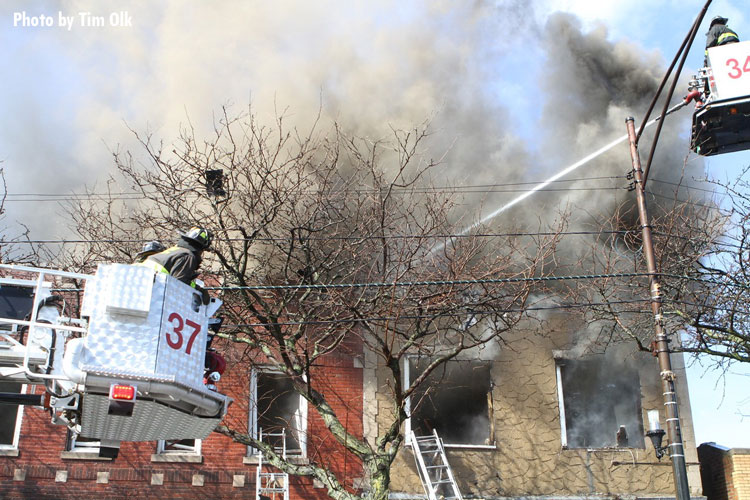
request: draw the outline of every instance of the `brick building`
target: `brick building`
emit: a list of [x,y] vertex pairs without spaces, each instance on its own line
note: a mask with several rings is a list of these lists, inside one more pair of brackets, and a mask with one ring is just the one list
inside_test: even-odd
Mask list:
[[[657,459],[650,441],[643,436],[648,426],[647,412],[658,410],[662,427],[665,423],[658,364],[650,354],[634,353],[628,345],[597,354],[587,352],[597,350],[581,344],[587,325],[577,324],[561,313],[546,320],[544,336],[539,334],[539,323],[526,323],[505,337],[505,344],[449,362],[446,370],[440,372],[427,394],[421,394],[421,405],[413,408],[407,427],[422,435],[435,428],[445,441],[447,457],[463,496],[471,498],[494,499],[545,497],[604,498],[674,498],[674,484],[670,458]],[[681,356],[673,355],[673,368],[678,378],[678,396],[691,496],[701,495],[701,486],[684,365]],[[365,376],[365,435],[377,433],[381,414],[392,412],[388,400],[380,396],[386,377],[366,354]],[[412,451],[407,447],[398,455],[392,475],[393,489],[401,499],[418,498],[422,491]],[[406,372],[413,374],[420,370],[420,358],[414,358]]]
[[704,489],[704,493],[708,500],[750,500],[750,449],[744,448],[729,449],[713,443],[703,443],[698,448],[698,454],[701,466],[701,476]]
[[[36,408],[3,406],[0,416],[5,426],[0,451],[0,498],[81,498],[95,496],[100,499],[139,498],[254,498],[257,458],[251,449],[217,433],[198,441],[123,443],[117,460],[99,458],[97,443],[72,439],[64,427],[50,424],[49,414]],[[230,427],[255,433],[266,424],[273,430],[273,420],[288,423],[287,454],[300,462],[311,459],[328,464],[352,487],[362,476],[361,467],[346,453],[326,438],[327,433],[320,419],[306,409],[299,396],[290,392],[283,377],[258,365],[251,368],[238,356],[229,360],[226,376],[219,384],[220,389],[235,399],[225,420]],[[319,371],[340,397],[332,403],[335,409],[348,417],[352,432],[361,432],[361,401],[362,373],[354,357],[330,355]],[[291,476],[290,481],[290,498],[328,498],[324,490],[310,479]],[[293,407],[293,414],[300,427],[292,429],[286,411],[279,403]]]
[[[561,313],[546,320],[544,335],[539,334],[539,323],[521,325],[505,337],[506,344],[468,353],[447,363],[422,390],[411,397],[405,431],[426,434],[436,429],[447,445],[449,461],[465,498],[484,498],[572,496],[598,498],[675,496],[669,459],[657,460],[650,442],[644,438],[646,413],[656,411],[664,424],[658,368],[652,357],[626,349],[611,349],[599,354],[581,343],[586,329]],[[123,443],[117,460],[98,458],[98,443],[74,438],[64,427],[50,424],[48,415],[35,408],[2,407],[3,430],[0,443],[0,498],[80,498],[95,495],[102,499],[145,497],[172,498],[254,498],[257,460],[253,450],[216,433],[201,441]],[[285,431],[287,454],[300,463],[309,460],[330,466],[346,486],[356,489],[362,484],[362,466],[335,444],[321,421],[280,374],[268,370],[254,352],[223,346],[229,366],[218,388],[235,399],[225,420],[227,426],[258,436],[261,430]],[[312,371],[350,432],[373,441],[392,412],[387,376],[376,355],[357,345],[348,345],[329,355]],[[674,356],[674,369],[681,382],[678,389],[691,495],[700,495],[701,487],[682,357]],[[423,489],[416,472],[411,448],[403,447],[392,469],[392,490],[396,498],[422,498]],[[309,478],[290,477],[290,499],[326,498],[325,490]],[[414,355],[403,365],[405,380],[418,375],[425,359]],[[35,390],[17,385],[3,388],[5,392]]]
[[[64,426],[51,424],[50,414],[36,407],[0,405],[0,499],[79,498],[117,499],[124,498],[254,498],[258,457],[255,450],[214,432],[203,440],[143,442],[123,442],[116,460],[99,457],[99,441],[78,437]],[[333,441],[320,418],[307,408],[306,401],[292,390],[290,381],[282,374],[271,370],[257,354],[231,345],[219,345],[219,349],[225,354],[228,366],[217,389],[235,399],[223,421],[230,428],[256,436],[263,435],[264,441],[284,449],[291,462],[298,463],[311,461],[328,466],[348,486],[353,488],[361,484],[362,466]],[[344,345],[340,350],[326,355],[313,368],[311,373],[326,393],[335,394],[329,403],[346,422],[351,433],[362,436],[362,364],[361,347]],[[28,288],[13,286],[24,280],[0,278],[2,317],[14,318],[12,308],[31,308]],[[290,499],[327,498],[325,490],[310,478],[291,476],[289,484]],[[44,388],[7,381],[0,383],[0,392],[42,393]],[[1,339],[0,344],[9,344],[8,339]]]

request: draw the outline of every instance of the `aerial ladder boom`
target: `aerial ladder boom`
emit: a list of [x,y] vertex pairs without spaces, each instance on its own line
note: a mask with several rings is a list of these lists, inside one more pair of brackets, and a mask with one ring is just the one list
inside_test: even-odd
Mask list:
[[[21,398],[15,395],[16,403],[37,405],[53,410],[53,423],[65,425],[81,436],[101,440],[103,448],[117,450],[120,441],[203,439],[215,428],[226,413],[230,398],[207,387],[203,380],[209,320],[222,304],[215,298],[205,305],[196,290],[164,273],[157,273],[145,267],[121,264],[100,265],[95,275],[0,264],[6,276],[0,278],[0,296],[8,306],[0,308],[0,380],[45,386],[45,394]],[[60,309],[61,302],[73,299],[74,292],[61,289],[53,292],[53,282],[72,278],[83,285],[83,297],[77,317],[66,317],[61,314],[71,307]],[[4,395],[6,402],[12,402],[14,396]]]
[[707,50],[706,67],[701,69],[700,74],[691,81],[691,89],[696,89],[703,95],[693,116],[691,149],[701,155],[708,156],[750,149],[750,41],[713,47]]

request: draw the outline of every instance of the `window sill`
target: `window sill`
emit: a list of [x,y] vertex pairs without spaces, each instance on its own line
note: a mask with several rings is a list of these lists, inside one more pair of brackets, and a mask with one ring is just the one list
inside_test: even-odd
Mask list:
[[641,451],[645,451],[647,447],[640,447],[636,446],[630,447],[576,447],[562,446],[562,450],[567,451],[576,451],[599,452],[622,452]]
[[106,457],[100,457],[98,452],[89,452],[67,451],[63,451],[61,454],[61,459],[70,460],[85,460],[108,461],[112,461],[112,458]]
[[[470,451],[474,450],[481,451],[492,451],[498,449],[497,445],[485,445],[463,444],[443,444],[443,448],[447,450],[459,450]],[[408,442],[405,447],[411,449],[412,445]]]
[[[309,464],[309,460],[305,457],[299,456],[294,456],[290,457],[285,460],[291,464],[298,465],[305,465]],[[252,456],[247,456],[243,457],[243,464],[248,465],[258,465],[258,458],[256,454]]]
[[171,453],[167,454],[151,454],[151,462],[172,463],[202,463],[203,459],[202,455],[190,454]]
[[19,455],[19,450],[17,449],[0,449],[0,457],[18,457]]

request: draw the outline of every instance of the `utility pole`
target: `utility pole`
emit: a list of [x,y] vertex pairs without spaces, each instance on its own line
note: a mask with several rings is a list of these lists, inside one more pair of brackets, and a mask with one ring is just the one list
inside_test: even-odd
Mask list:
[[635,183],[635,188],[643,241],[643,249],[649,275],[651,304],[655,322],[654,329],[654,351],[659,363],[666,417],[666,422],[669,453],[672,463],[676,495],[676,500],[690,500],[686,465],[675,387],[675,375],[671,368],[670,352],[663,319],[661,289],[657,273],[651,229],[645,197],[645,190],[633,118],[629,117],[626,121]]

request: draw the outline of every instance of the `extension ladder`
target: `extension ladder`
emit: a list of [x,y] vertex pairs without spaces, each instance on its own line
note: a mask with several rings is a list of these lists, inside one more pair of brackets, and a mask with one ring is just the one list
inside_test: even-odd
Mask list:
[[412,447],[421,481],[429,500],[463,500],[446,456],[442,440],[438,435],[436,430],[432,430],[434,434],[425,436],[416,436],[413,432],[409,432],[409,442]]
[[[287,473],[281,472],[263,472],[263,457],[262,452],[258,451],[257,455],[258,459],[258,465],[256,471],[256,500],[289,500],[289,478]],[[286,458],[286,446],[285,431],[279,433],[266,433],[265,437],[281,437],[282,446],[276,447],[274,451]],[[263,441],[264,434],[262,429],[259,429],[259,440]]]

